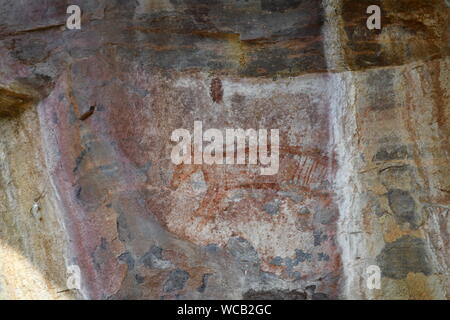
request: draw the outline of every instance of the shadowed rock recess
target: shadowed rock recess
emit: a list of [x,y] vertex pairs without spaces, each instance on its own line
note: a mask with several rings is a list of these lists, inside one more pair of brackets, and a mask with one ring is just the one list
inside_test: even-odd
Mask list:
[[[0,299],[450,299],[450,196],[449,5],[445,0],[132,0],[16,1],[0,0],[0,239]],[[258,165],[172,164],[171,132],[181,127],[193,132],[194,121],[202,121],[204,128],[280,129],[279,169],[276,175],[260,175]],[[368,30],[366,7],[376,4],[382,8],[382,30]],[[81,30],[66,29],[67,8],[71,3],[81,6]],[[368,289],[366,269],[372,264],[381,268],[381,289]],[[67,280],[73,277],[73,266],[80,267],[80,287],[68,288]]]

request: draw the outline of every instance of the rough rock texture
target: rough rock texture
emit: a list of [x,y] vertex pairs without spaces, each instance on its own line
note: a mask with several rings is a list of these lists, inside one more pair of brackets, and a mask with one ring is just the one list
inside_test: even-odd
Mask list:
[[[446,1],[398,0],[172,0],[0,1],[0,288],[0,298],[183,299],[450,299],[450,135],[448,6]],[[170,161],[172,131],[181,127],[192,131],[196,119],[206,128],[255,128],[280,129],[280,167],[277,175],[263,177],[253,165],[175,165]],[[366,29],[366,8],[374,3],[383,7],[382,30]],[[83,12],[81,30],[66,30],[67,5],[79,4]],[[382,289],[373,291],[366,287],[366,267],[377,264],[382,270]],[[79,265],[82,280],[80,290],[65,290],[70,265]]]

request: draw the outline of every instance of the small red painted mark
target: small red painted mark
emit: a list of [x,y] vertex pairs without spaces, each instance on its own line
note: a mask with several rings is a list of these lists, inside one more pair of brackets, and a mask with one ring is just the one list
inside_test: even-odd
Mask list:
[[95,110],[95,106],[91,106],[89,110],[81,115],[79,119],[83,121],[90,117],[94,112]]
[[221,80],[219,78],[215,78],[211,80],[210,91],[211,96],[214,102],[219,103],[223,102],[222,101],[223,95],[223,89]]

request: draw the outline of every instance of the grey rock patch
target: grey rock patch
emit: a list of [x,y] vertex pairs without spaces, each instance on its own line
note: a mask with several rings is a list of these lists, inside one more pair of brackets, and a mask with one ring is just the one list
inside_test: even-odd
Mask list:
[[273,258],[271,262],[272,265],[281,266],[283,263],[283,258],[279,257],[281,256],[277,256]]
[[233,257],[241,264],[247,268],[251,267],[255,267],[259,264],[260,260],[258,254],[250,242],[243,238],[239,237],[233,237],[235,238],[230,238],[227,244],[227,248]]
[[329,298],[326,294],[322,293],[314,293],[312,296],[312,300],[329,300]]
[[187,272],[183,270],[178,269],[171,271],[163,287],[163,291],[167,293],[180,290],[184,288],[186,283],[190,277],[188,272]]
[[296,265],[301,262],[310,261],[311,261],[312,257],[312,254],[304,252],[304,251],[300,249],[296,249],[295,252],[296,254],[294,262],[294,265]]
[[433,272],[430,265],[430,258],[426,248],[426,242],[422,239],[413,237],[408,235],[409,236],[404,236],[397,240],[391,243],[387,243],[381,252],[377,257],[377,263],[380,267],[382,271],[382,276],[395,279],[404,279],[409,272],[418,273],[422,273],[428,276]]
[[406,145],[402,145],[398,146],[399,145],[395,146],[383,147],[379,149],[373,158],[373,161],[386,161],[397,160],[410,159],[411,157],[409,149]]
[[246,300],[306,300],[307,297],[305,293],[303,292],[292,290],[291,291],[287,290],[279,290],[275,289],[273,290],[263,291],[249,290],[243,294],[243,299]]
[[338,216],[338,210],[334,208],[322,208],[317,211],[314,215],[314,222],[320,224],[327,225],[333,222]]
[[293,201],[297,203],[302,201],[304,200],[304,196],[296,192],[280,191],[276,193],[282,197],[286,197],[291,199]]
[[393,189],[388,191],[388,197],[389,205],[393,212],[398,223],[409,223],[413,227],[417,227],[420,223],[420,218],[416,212],[416,204],[413,198],[408,191],[401,190],[397,189]]
[[209,277],[213,274],[207,273],[202,276],[202,281],[201,285],[197,289],[198,292],[203,293],[205,291],[208,284],[208,281]]
[[368,91],[367,103],[368,103],[370,108],[377,110],[384,110],[393,108],[396,106],[395,102],[394,79],[394,73],[389,70],[379,70],[368,73],[367,85]]
[[323,241],[326,241],[328,238],[328,236],[321,231],[314,230],[316,231],[313,232],[314,242],[314,246],[320,246]]
[[128,270],[133,270],[135,265],[135,261],[131,253],[127,251],[127,252],[122,253],[119,257],[119,261],[121,261],[127,264],[128,268]]
[[162,254],[163,249],[159,247],[155,246],[153,246],[150,250],[143,255],[141,259],[141,263],[146,267],[156,269],[168,269],[173,267],[173,265],[170,261],[166,260],[163,259]]
[[269,214],[272,215],[277,215],[279,212],[281,201],[277,199],[274,200],[265,204],[264,207],[264,211]]
[[321,252],[322,253],[318,253],[318,261],[329,261],[330,257],[326,254]]
[[311,214],[311,213],[308,208],[304,207],[303,207],[299,209],[298,212],[299,214],[303,215],[307,215]]
[[207,191],[207,185],[204,179],[204,177],[203,172],[199,171],[198,171],[191,175],[191,183],[193,190],[197,193],[202,193]]

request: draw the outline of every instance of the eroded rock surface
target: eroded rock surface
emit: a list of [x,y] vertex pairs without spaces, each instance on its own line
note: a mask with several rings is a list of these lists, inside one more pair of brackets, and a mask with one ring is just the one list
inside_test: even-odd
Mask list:
[[[0,298],[183,299],[326,299],[364,298],[379,299],[446,299],[450,297],[449,264],[450,161],[448,7],[445,1],[276,0],[214,1],[190,0],[74,1],[83,11],[81,31],[65,29],[67,2],[55,0],[31,1],[0,1],[0,263]],[[280,129],[280,168],[276,175],[263,176],[256,165],[173,164],[170,157],[174,143],[169,140],[173,129],[193,129],[194,121],[202,121],[204,128]],[[366,29],[366,7],[377,3],[383,10],[382,30]],[[382,289],[370,290],[366,285],[366,267],[377,264],[382,270]],[[81,288],[67,291],[68,270],[75,264],[81,271]]]

